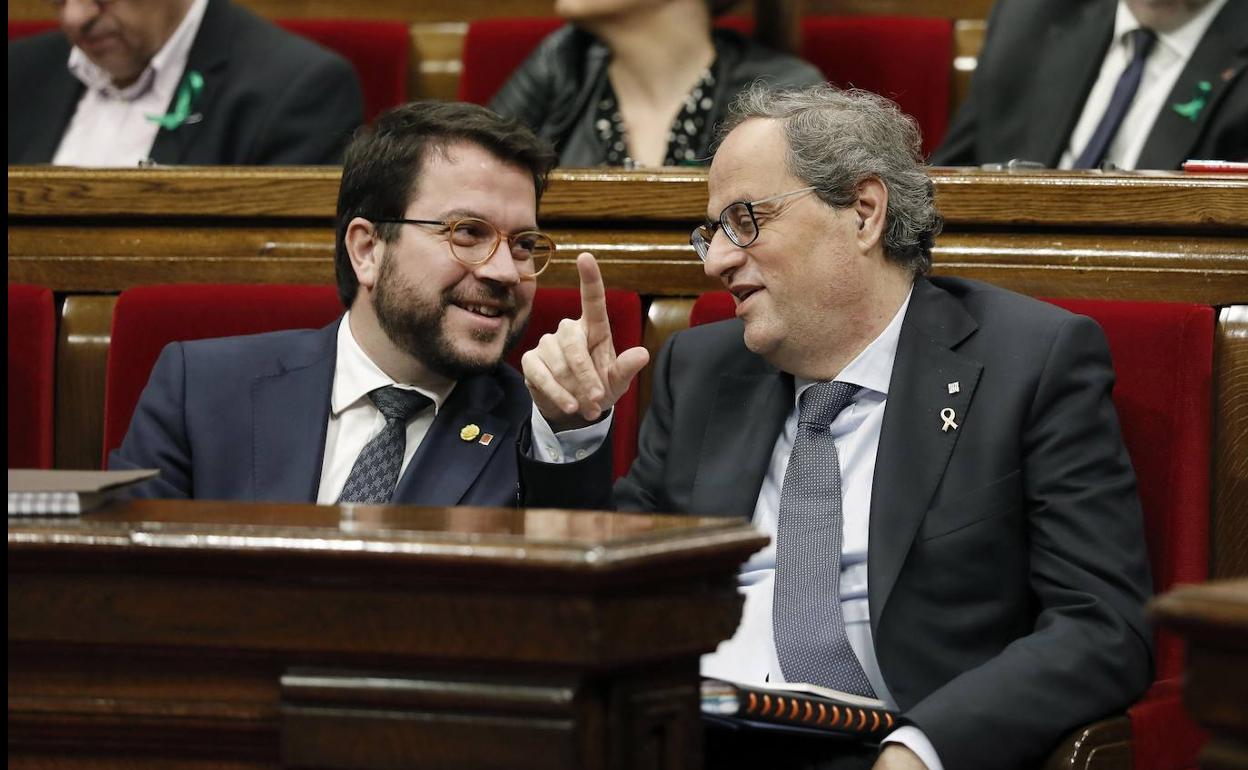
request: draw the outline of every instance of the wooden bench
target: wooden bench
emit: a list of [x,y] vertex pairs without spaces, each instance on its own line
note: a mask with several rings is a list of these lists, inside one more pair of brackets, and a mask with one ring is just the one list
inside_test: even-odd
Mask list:
[[[948,223],[935,249],[935,272],[981,279],[1034,296],[1184,301],[1211,305],[1217,312],[1215,363],[1214,531],[1216,575],[1248,574],[1248,239],[1248,176],[1189,176],[1175,173],[1105,174],[1098,172],[942,172],[935,173],[938,203]],[[56,466],[95,467],[101,457],[103,386],[112,307],[120,290],[135,285],[170,282],[332,283],[333,219],[339,173],[336,169],[198,168],[109,170],[9,168],[9,280],[51,287],[58,300]],[[542,221],[560,245],[560,254],[541,281],[547,286],[575,286],[575,253],[589,249],[599,257],[607,285],[641,293],[647,320],[643,343],[655,353],[672,332],[687,326],[689,309],[696,295],[719,286],[707,278],[687,243],[689,229],[705,215],[706,179],[704,170],[622,171],[556,171],[543,204]]]

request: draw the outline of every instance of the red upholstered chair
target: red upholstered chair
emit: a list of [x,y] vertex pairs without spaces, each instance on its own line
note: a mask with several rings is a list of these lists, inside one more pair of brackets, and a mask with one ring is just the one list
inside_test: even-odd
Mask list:
[[110,451],[121,444],[142,391],[161,350],[170,342],[258,333],[285,329],[322,327],[344,311],[334,286],[173,284],[135,287],[121,292],[114,310],[106,373],[104,423],[104,462]]
[[10,41],[52,30],[58,28],[58,23],[54,20],[10,20],[8,23],[8,38]]
[[[1113,394],[1126,445],[1137,475],[1155,591],[1164,592],[1177,583],[1204,582],[1208,577],[1209,559],[1212,363],[1214,319],[1211,307],[1188,304],[1059,299],[1049,302],[1097,320],[1107,336],[1117,379]],[[1128,709],[1133,767],[1139,770],[1194,770],[1204,735],[1184,711],[1179,690],[1183,651],[1180,639],[1167,631],[1157,634],[1155,682],[1142,699]],[[727,291],[704,294],[695,304],[689,321],[693,326],[734,316],[734,303]]]
[[51,468],[53,464],[53,424],[55,329],[56,323],[53,295],[48,289],[32,285],[8,284],[8,468]]
[[844,88],[855,87],[878,93],[895,101],[902,110],[916,119],[922,132],[924,154],[929,155],[939,144],[948,126],[953,55],[953,21],[945,19],[873,16],[807,17],[801,21],[801,55],[821,70],[831,83]]
[[[406,102],[410,43],[409,26],[401,21],[381,21],[330,19],[286,19],[275,23],[291,32],[310,39],[346,58],[354,67],[361,83],[365,104],[364,115],[367,122],[385,109]],[[57,22],[50,20],[9,21],[9,41],[58,28]]]
[[[948,122],[953,51],[953,28],[951,20],[922,18],[857,16],[853,17],[807,17],[802,20],[801,56],[819,68],[830,81],[842,87],[854,86],[879,93],[892,99],[921,124],[924,152],[930,153],[943,137]],[[459,99],[485,105],[542,39],[562,24],[561,20],[548,18],[478,20],[471,23],[464,44]],[[751,18],[729,17],[718,20],[716,24],[749,35],[754,28]]]
[[458,96],[459,100],[483,105],[487,104],[511,75],[537,46],[543,38],[565,23],[559,18],[495,18],[476,20],[470,23],[464,40]]
[[286,30],[308,38],[346,58],[355,68],[363,90],[365,121],[372,121],[380,112],[407,101],[407,85],[409,65],[410,38],[409,27],[405,22],[337,19],[286,19],[275,22]]
[[[579,291],[575,289],[557,288],[539,288],[535,299],[531,320],[524,337],[508,357],[508,362],[519,369],[522,354],[535,347],[542,334],[555,331],[562,318],[578,318],[581,312]],[[636,455],[639,419],[638,386],[636,380],[616,405],[613,417],[613,451],[614,475],[617,479],[627,471]],[[634,292],[615,289],[607,289],[607,307],[615,347],[618,352],[639,345],[642,339],[642,314],[640,297]]]

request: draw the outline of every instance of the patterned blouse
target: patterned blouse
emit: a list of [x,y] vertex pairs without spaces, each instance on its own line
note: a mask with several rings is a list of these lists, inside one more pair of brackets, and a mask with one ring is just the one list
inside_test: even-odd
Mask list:
[[[712,107],[715,82],[712,63],[689,94],[669,129],[667,149],[663,166],[700,165],[707,159],[696,157],[693,146],[704,131]],[[628,156],[627,134],[614,90],[608,77],[601,97],[596,106],[595,129],[605,151],[606,165],[635,168],[641,165]]]

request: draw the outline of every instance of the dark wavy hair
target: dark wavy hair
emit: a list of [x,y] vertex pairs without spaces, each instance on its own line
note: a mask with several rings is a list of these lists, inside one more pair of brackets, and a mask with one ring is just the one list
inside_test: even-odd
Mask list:
[[[517,120],[504,118],[481,106],[455,102],[416,101],[387,110],[370,125],[358,129],[345,153],[336,218],[335,269],[340,300],[349,309],[358,291],[358,282],[345,245],[346,228],[355,217],[402,218],[414,193],[425,161],[431,152],[442,151],[455,142],[470,142],[483,148],[501,160],[531,172],[538,203],[545,189],[547,175],[557,160],[553,149]],[[381,241],[390,243],[397,239],[399,226],[392,223],[377,223],[376,230]]]

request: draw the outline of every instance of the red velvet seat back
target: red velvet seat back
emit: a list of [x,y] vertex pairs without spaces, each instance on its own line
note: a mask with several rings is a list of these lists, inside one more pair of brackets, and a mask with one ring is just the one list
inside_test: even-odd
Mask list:
[[[530,322],[525,335],[508,357],[507,361],[520,370],[520,359],[523,353],[535,347],[542,334],[555,331],[563,318],[578,318],[581,314],[579,290],[567,288],[539,288],[535,300]],[[635,381],[617,403],[613,416],[613,453],[614,475],[617,479],[627,471],[636,455],[639,424],[638,385]],[[640,345],[642,338],[642,314],[640,297],[634,292],[608,288],[606,300],[613,340],[617,352]]]
[[924,154],[929,155],[939,144],[947,128],[950,108],[953,53],[953,22],[947,19],[871,16],[848,17],[807,17],[802,19],[801,56],[819,68],[831,83],[843,88],[855,87],[878,93],[896,102],[902,110],[916,119],[922,132]]
[[[407,84],[409,64],[410,36],[408,24],[400,21],[381,21],[342,19],[287,19],[274,22],[289,31],[312,40],[346,58],[354,67],[363,89],[365,121],[370,121],[381,111],[407,101]],[[58,22],[51,20],[9,21],[9,41],[58,28]]]
[[258,333],[285,329],[320,328],[344,312],[334,286],[173,284],[135,287],[121,292],[114,311],[106,374],[104,422],[104,459],[123,439],[141,393],[161,350],[170,342]]
[[[863,88],[887,96],[918,121],[923,132],[924,153],[930,153],[939,143],[948,124],[954,27],[948,19],[861,17],[807,17],[802,20],[801,56],[819,68],[829,80],[839,86]],[[485,105],[542,39],[564,23],[554,18],[483,19],[471,23],[464,43],[459,99]],[[751,35],[754,25],[750,18],[730,17],[718,20],[717,25]]]
[[353,65],[359,78],[363,92],[365,121],[370,122],[382,111],[408,101],[407,88],[410,53],[410,30],[405,22],[344,19],[283,19],[275,23],[291,32],[310,39],[344,57]]
[[53,464],[54,435],[53,428],[55,333],[56,322],[53,296],[50,290],[38,286],[8,284],[8,468],[51,468]]

